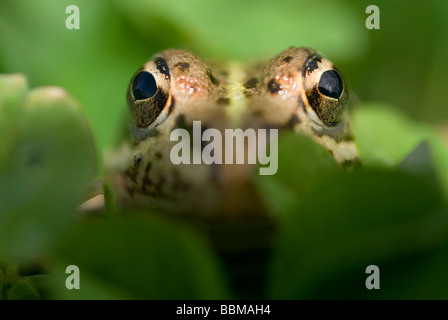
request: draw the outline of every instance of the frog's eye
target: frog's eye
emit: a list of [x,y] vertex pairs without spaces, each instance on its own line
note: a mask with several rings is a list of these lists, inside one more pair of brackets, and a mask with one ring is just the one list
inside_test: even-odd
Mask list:
[[337,99],[341,96],[343,89],[343,85],[342,80],[338,73],[333,70],[329,70],[324,72],[321,76],[318,86],[319,91],[326,96],[336,99]]
[[142,100],[150,98],[154,96],[157,90],[157,86],[156,81],[154,77],[151,73],[143,71],[137,74],[137,75],[134,79],[132,86],[133,95],[136,100]]
[[161,115],[169,99],[169,89],[170,85],[168,76],[158,71],[156,63],[151,61],[145,65],[145,67],[137,72],[132,79],[128,89],[128,104],[137,127],[145,128],[154,123],[159,118],[159,122],[163,120]]
[[306,98],[310,106],[321,122],[325,125],[331,127],[338,125],[343,117],[347,102],[348,96],[342,77],[330,61],[315,54],[309,58],[303,67],[302,72],[304,79],[304,86]]

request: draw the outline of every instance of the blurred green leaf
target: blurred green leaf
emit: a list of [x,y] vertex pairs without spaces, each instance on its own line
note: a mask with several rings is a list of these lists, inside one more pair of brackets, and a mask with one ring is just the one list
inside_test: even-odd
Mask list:
[[[360,54],[366,47],[367,29],[357,27],[362,20],[357,16],[355,11],[345,3],[324,0],[319,3],[308,1],[291,1],[283,0],[275,2],[265,0],[257,1],[239,1],[235,0],[207,1],[195,0],[187,2],[174,0],[164,1],[153,1],[135,0],[129,1],[115,0],[115,2],[139,31],[149,39],[169,37],[170,33],[165,34],[164,24],[159,25],[155,24],[162,19],[188,35],[189,46],[197,50],[200,55],[216,59],[234,59],[253,60],[254,54],[259,58],[270,58],[274,55],[291,46],[310,46],[322,51],[334,58],[346,59]],[[315,11],[319,11],[319,20],[314,15]],[[177,45],[175,39],[170,45]]]
[[448,110],[446,106],[445,89],[448,84],[448,62],[446,58],[448,51],[448,43],[445,38],[448,30],[448,21],[445,16],[448,11],[448,2],[436,0],[420,1],[407,1],[405,5],[400,1],[378,0],[374,2],[367,0],[352,1],[344,0],[343,2],[350,5],[362,20],[355,28],[365,28],[364,23],[368,16],[365,12],[366,7],[373,4],[377,5],[380,11],[380,30],[367,30],[368,50],[362,55],[349,60],[336,61],[352,91],[365,101],[380,101],[392,105],[410,115],[414,120],[439,122],[448,120]]
[[16,129],[15,126],[11,126],[11,124],[16,122],[21,110],[20,105],[21,107],[23,98],[28,90],[28,84],[26,76],[19,74],[4,75],[0,73],[0,137],[2,144],[0,147],[0,169],[10,154],[8,153],[15,141],[15,133]]
[[444,146],[441,138],[435,130],[429,126],[421,123],[417,123],[411,120],[393,107],[379,103],[361,104],[355,109],[352,123],[354,134],[358,143],[359,151],[364,166],[371,167],[395,167],[403,161],[407,155],[413,151],[422,142],[427,141],[431,154],[431,158],[434,163],[434,168],[442,184],[447,201],[448,199],[448,152]]
[[[256,176],[257,185],[264,200],[273,213],[283,213],[270,284],[272,297],[447,298],[446,279],[443,274],[448,262],[446,241],[447,209],[441,209],[439,182],[448,201],[448,154],[439,137],[430,126],[422,123],[423,119],[446,123],[445,90],[448,83],[446,4],[439,1],[409,2],[379,1],[381,30],[367,30],[364,25],[367,0],[313,1],[219,1],[194,0],[187,2],[171,0],[92,1],[84,0],[1,0],[0,5],[0,72],[22,72],[28,75],[32,85],[58,85],[66,88],[80,100],[93,127],[94,139],[98,141],[99,153],[119,135],[126,122],[125,91],[133,72],[154,53],[168,47],[188,48],[203,58],[218,60],[241,59],[250,62],[272,57],[289,46],[310,46],[321,52],[338,65],[354,95],[365,101],[378,100],[383,102],[360,105],[353,118],[353,126],[365,169],[363,173],[343,175],[327,152],[304,137],[286,136],[280,142],[278,174],[272,176]],[[73,220],[71,216],[94,169],[95,152],[86,120],[80,115],[75,102],[60,90],[39,89],[28,92],[28,83],[23,75],[0,75],[0,256],[27,258],[39,256],[55,241],[60,241],[54,276],[57,286],[54,297],[75,298],[210,297],[229,297],[217,262],[204,245],[198,244],[195,236],[157,221],[108,221],[76,228],[72,235],[60,237]],[[0,287],[9,298],[39,298],[40,284],[7,270],[3,275],[0,268]],[[65,289],[65,268],[73,259],[81,262],[82,289],[78,292]],[[366,264],[378,264],[382,271],[382,290],[368,292],[364,286]],[[81,9],[81,30],[67,30],[65,8],[73,3]],[[113,191],[105,188],[109,217],[115,219]],[[371,171],[374,167],[387,168],[395,172]],[[418,173],[422,158],[426,169]],[[147,246],[151,259],[143,253]],[[419,121],[408,120],[407,113]]]
[[[105,0],[94,1],[84,0],[64,0],[60,1],[46,0],[31,1],[27,0],[2,0],[0,4],[0,33],[1,45],[2,73],[25,72],[29,78],[32,86],[62,86],[79,100],[93,129],[94,137],[100,152],[118,138],[117,129],[121,117],[126,109],[126,88],[133,74],[145,61],[161,47],[154,47],[135,31],[115,8],[111,1]],[[65,12],[68,5],[77,5],[80,9],[80,30],[66,30],[65,21],[68,16]],[[22,54],[32,52],[32,59]]]
[[396,261],[391,261],[380,266],[381,285],[380,290],[372,290],[365,293],[364,298],[375,299],[398,299],[402,300],[411,299],[441,299],[445,300],[448,299],[448,277],[446,277],[446,271],[448,267],[448,247],[445,242],[443,246],[412,255]]
[[[93,176],[96,166],[95,151],[89,128],[76,103],[63,89],[54,87],[30,90],[25,96],[23,102],[18,100],[8,107],[16,109],[18,116],[9,119],[2,129],[9,134],[0,135],[0,153],[8,156],[0,160],[0,192],[2,199],[0,206],[0,254],[4,257],[18,258],[29,257],[44,249],[48,243],[70,220],[71,216],[80,200],[88,182]],[[1,102],[0,106],[6,106]]]
[[48,293],[46,288],[49,277],[44,275],[37,275],[33,276],[23,277],[15,283],[8,291],[7,294],[7,300],[42,300],[48,298]]
[[[56,251],[57,267],[53,269],[54,289],[58,298],[67,299],[224,299],[229,297],[225,280],[216,258],[202,239],[184,227],[158,218],[150,217],[133,218],[128,217],[121,219],[111,219],[107,221],[93,222],[79,227],[65,237],[61,238]],[[80,290],[68,290],[65,286],[65,268],[69,265],[77,265],[80,270]]]
[[[393,171],[364,170],[357,172],[335,175],[322,182],[306,200],[292,207],[281,226],[272,262],[269,284],[270,297],[277,299],[295,299],[356,298],[369,297],[369,293],[364,284],[366,279],[365,268],[369,265],[382,265],[408,257],[447,242],[448,220],[448,213],[441,210],[441,198],[436,186],[430,185],[424,179]],[[382,292],[394,286],[393,278],[390,282],[382,282]],[[425,298],[424,293],[416,289],[410,294],[415,298]]]
[[307,136],[291,132],[282,134],[279,138],[278,153],[278,170],[275,175],[255,176],[255,179],[262,198],[274,214],[281,211],[294,201],[304,198],[311,192],[319,181],[325,178],[328,174],[340,171],[340,168],[328,151]]

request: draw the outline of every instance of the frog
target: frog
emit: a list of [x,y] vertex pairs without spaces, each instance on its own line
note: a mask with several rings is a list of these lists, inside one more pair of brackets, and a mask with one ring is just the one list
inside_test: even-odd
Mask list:
[[279,54],[267,63],[244,64],[233,62],[224,65],[208,64],[190,51],[179,49],[168,49],[156,54],[134,73],[127,88],[127,102],[132,119],[130,127],[132,141],[123,146],[119,153],[126,154],[113,178],[122,202],[166,209],[191,217],[212,220],[240,221],[257,219],[266,211],[253,184],[254,165],[244,164],[173,164],[169,154],[175,143],[169,136],[177,127],[192,131],[192,123],[199,120],[203,128],[215,128],[221,132],[229,128],[275,128],[280,131],[289,130],[309,137],[328,151],[337,163],[344,168],[352,168],[360,163],[356,145],[350,129],[348,106],[349,94],[347,86],[340,72],[331,61],[313,49],[306,47],[292,47]]

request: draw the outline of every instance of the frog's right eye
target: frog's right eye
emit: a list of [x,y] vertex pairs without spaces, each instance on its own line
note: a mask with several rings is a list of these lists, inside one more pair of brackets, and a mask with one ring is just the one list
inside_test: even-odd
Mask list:
[[[140,128],[146,128],[152,124],[156,125],[162,121],[164,117],[162,115],[170,96],[170,83],[169,76],[160,72],[158,68],[160,64],[156,63],[161,59],[149,62],[134,75],[128,88],[128,92],[127,96],[128,104],[136,125]],[[167,70],[167,66],[163,70],[163,71]]]
[[154,77],[151,73],[143,71],[137,74],[133,81],[132,87],[133,95],[136,100],[141,100],[148,99],[154,96],[157,90],[157,86],[156,81]]
[[337,127],[343,118],[347,103],[348,97],[348,93],[341,75],[330,61],[316,54],[309,56],[303,66],[302,75],[304,82],[305,95],[303,99],[308,101],[309,105],[322,124],[328,127]]

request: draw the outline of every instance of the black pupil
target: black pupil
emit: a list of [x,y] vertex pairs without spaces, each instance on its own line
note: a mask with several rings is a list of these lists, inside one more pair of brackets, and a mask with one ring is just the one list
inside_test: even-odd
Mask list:
[[145,72],[141,72],[135,77],[132,88],[134,97],[137,100],[142,100],[150,98],[155,94],[157,90],[157,86],[156,81],[154,77],[151,73]]
[[332,70],[329,70],[324,72],[321,76],[318,86],[319,91],[323,94],[329,97],[331,97],[337,99],[339,98],[342,92],[343,88],[342,80],[337,72]]

